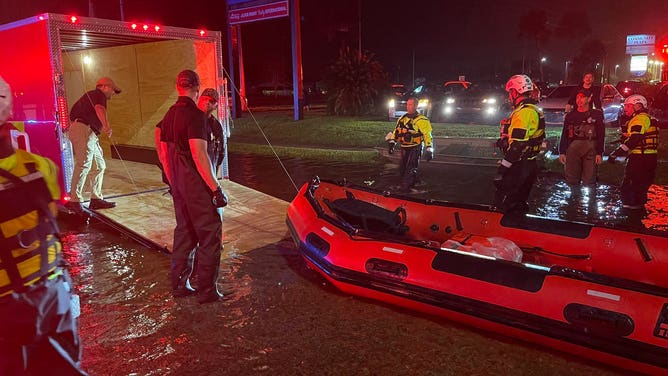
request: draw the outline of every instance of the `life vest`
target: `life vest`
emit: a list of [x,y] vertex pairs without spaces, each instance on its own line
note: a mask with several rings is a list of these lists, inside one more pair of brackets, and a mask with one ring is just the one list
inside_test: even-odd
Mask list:
[[[542,111],[534,104],[525,102],[515,109],[511,115],[511,124],[509,128],[509,145],[508,152],[515,153],[519,153],[519,159],[524,159],[529,160],[534,159],[539,155],[545,136],[545,130],[546,122]],[[531,124],[531,120],[527,118],[527,109],[535,112],[538,117],[538,122],[535,127]],[[516,145],[522,145],[519,149]]]
[[19,165],[13,172],[24,170],[19,176],[0,168],[0,199],[3,209],[0,214],[0,297],[15,292],[22,293],[32,285],[44,279],[54,278],[61,273],[59,266],[61,262],[61,246],[58,227],[49,206],[53,199],[43,174],[37,170],[35,162],[27,162],[19,159]]
[[422,122],[428,122],[428,120],[424,115],[418,114],[415,118],[411,118],[406,115],[402,116],[397,122],[393,137],[403,147],[411,147],[419,145],[425,140],[425,135],[422,131],[420,124]]
[[578,124],[568,124],[568,135],[569,139],[574,140],[596,140],[597,135],[596,128],[596,121],[591,115],[589,110],[586,114],[587,119],[583,120]]
[[629,151],[630,154],[658,154],[659,131],[656,119],[650,117],[646,111],[639,111],[626,123],[622,138],[623,140],[627,140],[632,136],[636,134],[641,134],[642,138],[639,144]]

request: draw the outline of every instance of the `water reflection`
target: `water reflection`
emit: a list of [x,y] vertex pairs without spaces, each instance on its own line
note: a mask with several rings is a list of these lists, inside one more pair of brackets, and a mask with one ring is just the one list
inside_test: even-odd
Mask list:
[[[652,185],[648,194],[648,203],[644,211],[623,211],[618,186],[600,183],[594,188],[581,187],[574,189],[568,186],[559,173],[544,172],[539,178],[530,198],[531,214],[553,218],[591,223],[600,225],[668,231],[668,187]],[[491,204],[493,189],[491,182],[496,171],[494,167],[474,165],[469,166],[428,163],[420,163],[420,174],[423,185],[418,189],[425,191],[414,196],[420,198],[429,198],[446,201],[483,204]],[[345,179],[359,185],[366,185],[378,190],[386,190],[399,183],[397,164],[379,161],[357,164],[329,161],[302,160],[288,158],[281,160],[298,188],[317,174],[321,178],[335,181]],[[290,202],[297,192],[280,164],[274,158],[232,153],[230,157],[231,180]]]

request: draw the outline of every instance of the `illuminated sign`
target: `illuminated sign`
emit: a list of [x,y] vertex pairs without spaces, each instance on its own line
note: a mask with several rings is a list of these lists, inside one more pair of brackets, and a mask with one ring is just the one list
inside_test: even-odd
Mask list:
[[228,14],[229,23],[232,25],[270,19],[289,16],[288,0],[276,2],[249,7],[233,9],[229,9]]
[[640,34],[638,35],[627,35],[626,40],[626,54],[649,54],[654,52],[655,39],[655,35]]
[[648,56],[644,55],[640,55],[638,56],[633,56],[631,57],[630,68],[630,72],[635,73],[639,73],[640,75],[644,74],[647,70],[648,64]]

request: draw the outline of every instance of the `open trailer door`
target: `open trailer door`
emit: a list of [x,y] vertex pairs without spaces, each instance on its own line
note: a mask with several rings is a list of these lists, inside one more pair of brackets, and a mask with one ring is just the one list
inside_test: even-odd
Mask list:
[[[111,140],[104,135],[100,140],[106,156],[149,163],[157,162],[153,138],[155,126],[170,106],[176,101],[175,78],[178,72],[184,69],[194,69],[200,76],[203,88],[215,87],[221,95],[218,117],[224,126],[225,140],[229,137],[229,113],[226,82],[224,76],[220,32],[191,29],[52,14],[44,14],[0,26],[0,42],[4,47],[4,59],[0,59],[0,73],[11,86],[15,94],[12,121],[23,129],[31,151],[52,159],[61,169],[60,184],[64,197],[69,191],[73,165],[72,150],[66,131],[69,124],[69,108],[85,92],[94,88],[99,77],[110,76],[123,90],[122,94],[114,97],[108,105],[108,116],[114,132]],[[222,166],[222,177],[229,177],[227,154]]]

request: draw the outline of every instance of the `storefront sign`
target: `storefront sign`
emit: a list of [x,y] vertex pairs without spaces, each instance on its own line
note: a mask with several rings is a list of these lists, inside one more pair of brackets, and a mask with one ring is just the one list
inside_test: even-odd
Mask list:
[[249,7],[234,9],[229,9],[228,13],[229,23],[233,25],[276,18],[285,17],[289,15],[288,4],[287,0]]

